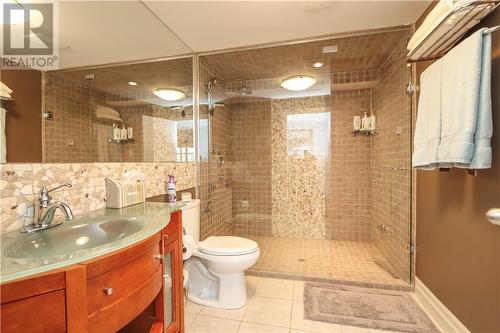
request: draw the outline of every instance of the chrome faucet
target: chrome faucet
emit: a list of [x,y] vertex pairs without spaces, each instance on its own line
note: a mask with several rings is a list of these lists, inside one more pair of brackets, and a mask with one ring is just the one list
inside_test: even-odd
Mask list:
[[66,221],[74,220],[74,217],[71,208],[65,203],[60,201],[52,202],[52,197],[48,194],[63,187],[72,187],[72,184],[64,184],[49,190],[47,187],[43,186],[40,191],[37,204],[35,205],[36,213],[35,220],[33,224],[24,227],[21,231],[22,232],[30,233],[55,227],[63,223],[62,221],[56,223],[52,223],[57,209],[59,209],[63,212]]

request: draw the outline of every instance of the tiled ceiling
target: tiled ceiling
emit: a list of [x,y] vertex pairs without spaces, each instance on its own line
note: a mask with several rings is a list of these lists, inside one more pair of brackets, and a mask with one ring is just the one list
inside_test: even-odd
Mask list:
[[[216,54],[202,57],[209,67],[225,80],[252,80],[268,78],[280,78],[300,74],[307,74],[314,75],[334,72],[357,71],[361,70],[379,68],[396,47],[398,42],[408,34],[408,30],[385,32],[296,44]],[[323,54],[323,46],[337,45],[338,49],[337,53]],[[316,62],[323,62],[324,66],[320,68],[313,68],[312,64]]]

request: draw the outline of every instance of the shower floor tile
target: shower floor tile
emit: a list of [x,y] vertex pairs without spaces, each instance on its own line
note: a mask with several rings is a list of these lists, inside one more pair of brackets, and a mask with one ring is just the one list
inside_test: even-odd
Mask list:
[[246,272],[253,275],[282,278],[286,278],[329,282],[391,289],[410,290],[410,285],[405,281],[396,277],[383,267],[390,267],[373,244],[365,242],[325,240],[293,239],[248,235],[237,235],[257,241],[261,252],[259,262]]

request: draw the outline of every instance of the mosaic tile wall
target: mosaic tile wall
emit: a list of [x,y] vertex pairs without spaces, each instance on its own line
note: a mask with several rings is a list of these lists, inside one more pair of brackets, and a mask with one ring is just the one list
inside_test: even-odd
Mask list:
[[[380,83],[373,90],[373,104],[374,112],[377,116],[379,131],[371,140],[370,174],[375,183],[371,187],[372,199],[372,241],[389,263],[394,274],[405,280],[409,281],[410,271],[410,257],[406,250],[406,246],[410,239],[411,218],[410,214],[411,194],[411,184],[412,180],[410,160],[411,156],[411,99],[406,93],[406,85],[410,79],[410,68],[406,67],[404,55],[406,42],[403,38],[397,48],[390,57],[382,71]],[[383,224],[387,226],[387,231],[381,231],[376,227]]]
[[232,207],[233,221],[233,229],[236,234],[261,235],[272,236],[272,207],[271,203],[272,169],[271,144],[271,103],[269,99],[240,98],[230,104],[233,115],[233,169],[233,203]]
[[329,121],[331,116],[329,102],[329,97],[310,97],[308,98],[276,99],[271,101],[271,114],[272,136],[271,144],[272,164],[272,231],[274,236],[279,237],[321,239],[325,239],[326,221],[326,181],[329,152],[329,142],[330,126],[321,121],[318,125],[315,120],[322,115]]
[[72,188],[64,188],[51,194],[55,200],[61,200],[69,204],[75,214],[79,214],[89,211],[105,207],[105,177],[122,177],[128,170],[135,169],[145,174],[145,188],[147,197],[153,196],[165,193],[165,182],[168,174],[175,174],[178,180],[177,189],[181,190],[195,187],[195,163],[84,163],[80,164],[0,164],[0,232],[4,232],[19,229],[23,226],[26,209],[33,201],[41,186],[54,187],[64,183],[72,183]]
[[[201,157],[200,166],[200,183],[201,215],[200,235],[201,239],[214,235],[224,235],[232,233],[232,179],[231,175],[232,155],[232,113],[229,105],[216,107],[213,117],[208,115],[208,105],[201,105],[200,114],[201,126],[208,127],[207,135],[200,138],[201,150],[206,151],[206,155]],[[206,84],[210,78],[217,76],[201,61],[200,68],[200,95],[202,100],[207,100],[207,88]],[[215,87],[214,100],[219,101],[224,97],[225,85],[221,82]],[[224,164],[217,163],[217,152],[224,152]]]
[[353,116],[362,116],[364,112],[369,112],[370,90],[336,91],[331,97],[332,109],[331,163],[330,168],[331,175],[329,183],[329,189],[327,235],[328,239],[341,240],[366,241],[370,240],[371,204],[371,186],[369,170],[370,160],[370,139],[364,135],[352,136]]

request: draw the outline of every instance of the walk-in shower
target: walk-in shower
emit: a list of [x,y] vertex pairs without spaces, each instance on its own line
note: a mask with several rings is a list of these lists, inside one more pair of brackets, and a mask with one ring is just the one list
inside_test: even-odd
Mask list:
[[[265,48],[252,49],[202,56],[200,60],[200,195],[203,207],[201,227],[202,238],[212,235],[238,235],[258,241],[261,251],[261,259],[248,273],[257,275],[296,278],[404,288],[408,286],[411,278],[411,254],[407,252],[411,242],[411,192],[412,176],[410,171],[411,103],[405,89],[411,74],[402,57],[408,30],[397,30]],[[284,89],[283,80],[298,76],[312,78],[315,82],[311,87],[301,90]],[[363,132],[353,132],[353,117],[376,116],[376,128]],[[334,46],[338,52],[322,52]]]

